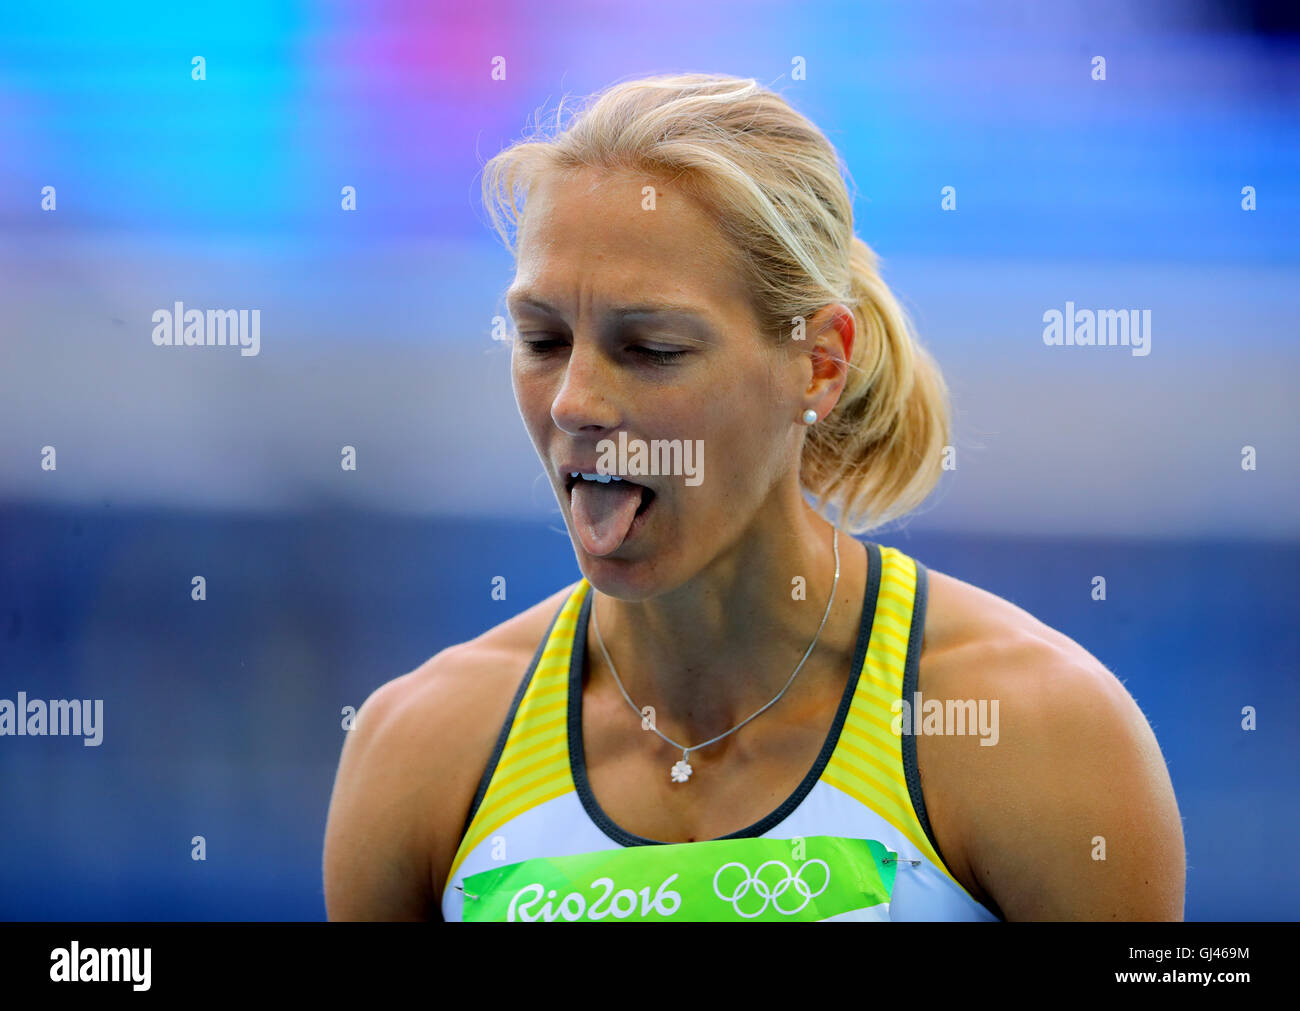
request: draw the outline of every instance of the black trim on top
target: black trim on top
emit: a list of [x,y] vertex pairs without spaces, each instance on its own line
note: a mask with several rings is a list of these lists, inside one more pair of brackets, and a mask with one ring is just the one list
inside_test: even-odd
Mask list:
[[[912,618],[902,692],[903,700],[911,705],[919,683],[919,660],[922,647],[928,596],[928,570],[920,561],[914,559],[917,576]],[[919,823],[935,853],[951,875],[951,869],[943,855],[929,821],[922,790],[916,754],[917,722],[921,716],[913,707],[911,733],[902,734],[902,751],[904,774],[911,801]],[[966,891],[972,900],[995,915],[1000,920],[1005,921],[1005,916],[991,897],[982,902]]]
[[460,836],[463,840],[474,817],[485,796],[491,779],[495,772],[519,707],[557,622],[572,594],[566,596],[564,601],[549,625],[515,693],[508,713],[501,728],[491,757],[481,776],[477,790]]
[[[868,572],[853,666],[830,730],[814,765],[795,790],[778,808],[749,826],[717,838],[732,839],[756,837],[776,826],[796,809],[819,779],[837,744],[864,665],[875,613],[881,570],[880,548],[872,542],[864,542],[868,557]],[[571,770],[578,795],[589,817],[608,837],[624,846],[665,845],[670,844],[630,833],[613,822],[600,806],[593,794],[587,775],[582,730],[582,706],[587,630],[595,590],[589,590],[577,620],[571,655],[568,696],[568,740]]]
[[[928,595],[928,570],[919,560],[914,560],[916,569],[916,587],[901,698],[911,708],[919,680],[919,659],[923,641]],[[905,779],[914,811],[927,839],[940,859],[944,860],[927,815],[916,757],[916,730],[921,714],[912,710],[910,732],[902,734],[902,754]]]

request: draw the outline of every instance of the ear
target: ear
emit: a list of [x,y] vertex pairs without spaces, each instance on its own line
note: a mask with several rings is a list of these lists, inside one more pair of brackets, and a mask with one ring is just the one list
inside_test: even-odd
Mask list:
[[814,342],[809,351],[812,367],[812,373],[805,394],[805,407],[815,410],[819,418],[825,418],[834,407],[846,382],[856,334],[856,322],[851,311],[841,303],[833,303],[822,308],[809,321],[809,330],[814,336]]

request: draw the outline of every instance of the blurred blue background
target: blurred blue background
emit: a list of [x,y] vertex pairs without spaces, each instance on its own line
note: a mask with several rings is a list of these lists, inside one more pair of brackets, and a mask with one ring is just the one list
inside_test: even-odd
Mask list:
[[[571,545],[511,398],[507,348],[489,337],[513,268],[478,203],[480,165],[546,110],[631,76],[692,69],[753,77],[787,95],[842,151],[856,184],[857,230],[876,250],[953,390],[958,465],[918,514],[871,537],[1013,601],[1081,643],[1122,678],[1157,731],[1186,823],[1189,919],[1296,919],[1300,874],[1285,845],[1300,829],[1300,525],[1296,395],[1300,274],[1300,44],[1293,4],[1204,2],[691,3],[491,2],[464,8],[382,0],[373,3],[7,4],[0,36],[0,698],[104,698],[106,733],[98,749],[69,738],[0,738],[0,917],[11,919],[322,919],[320,846],[346,707],[449,644],[470,638],[578,577]],[[178,300],[191,307],[261,308],[261,354],[154,347],[151,313]],[[1041,314],[1065,305],[1150,308],[1153,351],[1045,347]],[[355,473],[338,467],[343,444],[359,448]],[[193,575],[207,578],[207,601],[189,599]],[[206,837],[207,860],[190,860],[192,836]],[[490,600],[495,575],[507,577],[507,601]],[[943,186],[956,187],[957,210],[939,209]],[[1107,577],[1108,600],[1089,597],[1096,574]],[[341,210],[341,187],[356,187],[356,211]],[[1245,705],[1257,708],[1258,730],[1240,729]],[[57,471],[40,468],[44,445],[57,449]],[[1256,447],[1257,470],[1242,470],[1245,445]]]

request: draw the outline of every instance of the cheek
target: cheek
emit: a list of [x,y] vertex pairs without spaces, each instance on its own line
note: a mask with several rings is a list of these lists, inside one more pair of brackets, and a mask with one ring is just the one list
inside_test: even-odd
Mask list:
[[679,437],[701,439],[704,452],[704,482],[697,490],[703,491],[706,498],[724,500],[739,506],[738,496],[748,498],[746,488],[765,485],[764,476],[772,470],[771,457],[777,450],[778,437],[773,431],[773,407],[763,399],[763,387],[759,384],[746,393],[740,388],[718,391],[718,395],[698,401],[691,410],[683,410],[679,423],[675,424],[675,432]]
[[716,445],[709,461],[720,485],[734,495],[748,488],[757,496],[765,495],[773,482],[788,468],[792,450],[790,436],[792,429],[785,415],[789,411],[777,401],[777,390],[770,388],[765,375],[754,379],[750,394],[733,403],[714,423],[712,431]]
[[530,429],[542,424],[549,422],[550,408],[552,401],[548,383],[539,371],[512,358],[511,377],[512,387],[521,416]]

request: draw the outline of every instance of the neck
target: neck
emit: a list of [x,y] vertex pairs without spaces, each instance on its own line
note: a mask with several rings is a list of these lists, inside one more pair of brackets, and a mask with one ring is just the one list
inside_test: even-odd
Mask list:
[[[760,520],[685,585],[643,602],[625,602],[596,592],[592,607],[598,609],[600,633],[624,688],[636,707],[654,706],[657,728],[688,748],[729,730],[780,693],[816,636],[831,595],[835,568],[831,525],[805,506],[793,527],[787,516],[766,528]],[[848,535],[839,536],[840,577],[833,604],[815,648],[780,702],[759,720],[781,707],[789,714],[841,688],[856,647],[865,579],[865,550]],[[600,679],[611,692],[618,693],[592,628],[588,628],[588,655],[593,681]],[[794,577],[803,577],[803,593],[798,593]]]

